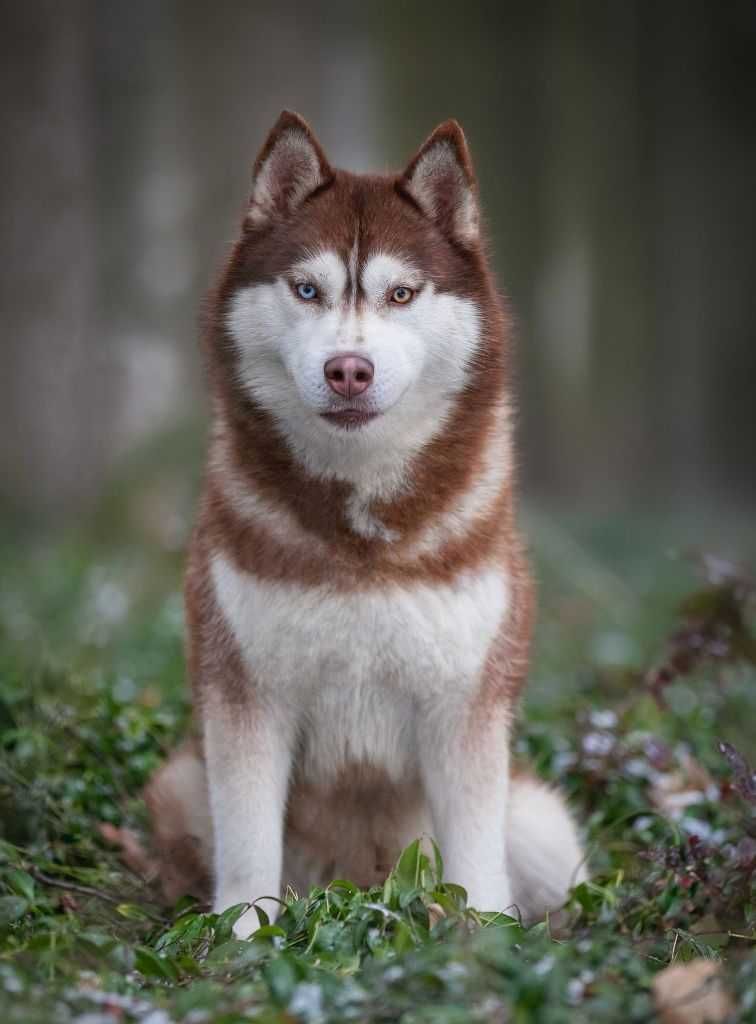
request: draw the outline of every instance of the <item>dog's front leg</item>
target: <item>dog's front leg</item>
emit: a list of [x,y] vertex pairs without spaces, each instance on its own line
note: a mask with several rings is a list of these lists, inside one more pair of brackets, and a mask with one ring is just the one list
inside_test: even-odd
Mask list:
[[430,807],[435,834],[444,862],[445,880],[461,885],[467,890],[469,905],[479,910],[511,911],[511,891],[507,865],[505,828],[509,783],[509,722],[504,708],[493,708],[482,714],[481,709],[459,708],[438,708],[424,712],[418,730],[420,764],[424,788]]
[[[210,804],[214,835],[214,910],[219,913],[234,904],[256,901],[273,920],[278,912],[281,887],[284,817],[291,758],[291,729],[286,715],[261,701],[233,705],[219,699],[208,701],[203,708],[204,738]],[[246,937],[259,926],[258,915],[251,908],[236,922],[235,931],[239,937]]]

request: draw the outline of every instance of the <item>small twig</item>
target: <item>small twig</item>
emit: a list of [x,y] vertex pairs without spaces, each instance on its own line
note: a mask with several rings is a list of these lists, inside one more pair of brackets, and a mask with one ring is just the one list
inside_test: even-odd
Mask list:
[[77,892],[84,895],[92,896],[104,901],[117,905],[121,901],[95,888],[54,878],[42,872],[34,866],[29,866],[27,870],[36,879],[44,884],[68,890]]

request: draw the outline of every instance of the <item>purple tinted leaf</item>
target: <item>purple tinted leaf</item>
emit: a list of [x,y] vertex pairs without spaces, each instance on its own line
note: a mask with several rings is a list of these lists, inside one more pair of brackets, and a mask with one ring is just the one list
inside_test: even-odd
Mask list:
[[718,744],[720,751],[728,763],[733,776],[732,784],[735,789],[748,802],[756,805],[756,774],[751,768],[747,760],[737,749],[727,742],[722,741]]

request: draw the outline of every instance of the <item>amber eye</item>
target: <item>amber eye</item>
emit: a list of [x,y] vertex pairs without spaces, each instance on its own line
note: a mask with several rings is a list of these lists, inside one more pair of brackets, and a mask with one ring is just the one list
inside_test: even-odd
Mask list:
[[414,291],[406,286],[399,286],[392,291],[391,298],[391,302],[398,304],[406,304],[411,301],[414,295]]

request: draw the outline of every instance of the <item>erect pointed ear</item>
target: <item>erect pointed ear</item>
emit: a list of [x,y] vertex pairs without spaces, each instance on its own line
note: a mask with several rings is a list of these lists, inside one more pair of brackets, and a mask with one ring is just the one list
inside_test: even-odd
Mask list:
[[263,226],[275,217],[291,213],[306,200],[309,195],[332,179],[333,172],[319,144],[305,121],[295,113],[284,111],[277,120],[255,162],[253,177],[253,185],[247,219],[252,226]]
[[402,186],[428,218],[436,222],[441,229],[460,244],[467,247],[475,244],[479,237],[479,217],[476,181],[467,144],[460,125],[454,120],[448,120],[437,127],[410,162],[402,177]]

